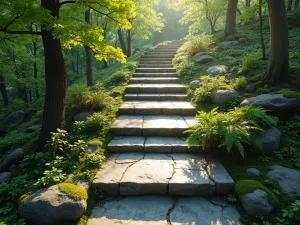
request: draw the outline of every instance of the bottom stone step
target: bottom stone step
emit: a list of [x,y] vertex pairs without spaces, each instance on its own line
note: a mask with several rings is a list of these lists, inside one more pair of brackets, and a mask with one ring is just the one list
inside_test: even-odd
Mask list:
[[165,225],[169,224],[176,225],[241,225],[240,221],[240,215],[235,206],[228,203],[217,198],[213,198],[209,199],[200,197],[184,197],[176,198],[157,196],[141,196],[137,197],[131,197],[111,199],[99,203],[97,207],[94,208],[88,221],[87,225],[114,225],[118,224],[123,225]]
[[119,195],[123,196],[142,195],[160,195],[183,196],[197,196],[228,195],[232,190],[234,184],[233,180],[221,163],[211,158],[207,158],[203,156],[196,154],[172,153],[174,154],[152,153],[121,153],[119,154],[114,154],[106,161],[98,172],[93,182],[92,187],[102,189],[106,194],[114,196]]

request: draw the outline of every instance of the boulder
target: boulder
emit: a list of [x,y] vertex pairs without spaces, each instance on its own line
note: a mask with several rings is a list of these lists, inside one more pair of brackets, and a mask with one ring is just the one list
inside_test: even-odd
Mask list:
[[239,40],[239,43],[243,43],[247,42],[247,39],[245,38],[239,38],[238,42]]
[[32,133],[40,129],[42,127],[39,125],[34,125],[32,126],[31,126],[25,129],[24,132],[27,133]]
[[262,144],[261,149],[258,149],[264,154],[271,154],[275,151],[279,149],[280,145],[280,142],[281,134],[280,130],[275,127],[271,127],[273,126],[264,128],[264,133],[257,135],[256,136],[257,141]]
[[4,128],[7,129],[11,127],[11,126],[15,126],[21,124],[23,121],[25,117],[25,112],[21,110],[19,110],[17,111],[12,113],[7,116],[4,121]]
[[300,190],[300,171],[293,169],[288,168],[278,165],[274,165],[270,168],[272,168],[272,170],[268,172],[267,176],[271,179],[278,181],[279,184],[282,190],[292,198],[296,198],[295,194],[295,190]]
[[88,145],[87,149],[86,150],[87,153],[92,153],[100,149],[100,147],[95,145]]
[[208,62],[212,61],[213,57],[209,55],[202,55],[199,53],[197,53],[193,58],[194,62],[202,64],[208,63]]
[[0,172],[4,171],[8,171],[11,166],[19,163],[25,156],[24,150],[20,148],[19,148],[15,150],[6,157],[0,166]]
[[217,75],[228,72],[228,67],[224,65],[218,65],[210,67],[209,67],[206,72],[211,75]]
[[268,202],[268,195],[265,191],[258,189],[254,191],[253,192],[238,196],[241,203],[243,207],[247,214],[254,216],[259,213],[265,215],[267,215],[271,213],[272,212],[274,207]]
[[211,95],[211,99],[214,104],[218,104],[223,105],[233,101],[238,95],[238,92],[234,90],[231,89],[221,90],[222,89],[213,91]]
[[260,176],[260,172],[261,173],[258,169],[254,168],[248,168],[246,171],[246,176],[249,177],[255,178]]
[[[38,225],[53,225],[65,221],[75,220],[82,216],[85,212],[87,208],[86,198],[81,199],[77,200],[73,198],[69,195],[60,189],[59,185],[55,185],[50,187],[39,190],[34,193],[29,197],[22,202],[19,206],[18,212],[19,216],[27,220],[29,224]],[[76,191],[85,192],[86,194],[86,191],[80,187],[70,184],[71,185]]]
[[11,180],[12,177],[10,172],[2,172],[4,173],[0,173],[0,184],[4,182],[6,182],[10,180]]
[[190,89],[194,90],[200,86],[200,80],[195,80],[191,82],[190,85]]
[[225,41],[227,42],[222,42],[221,45],[221,47],[230,47],[240,45],[240,42],[238,41]]
[[300,98],[287,98],[285,97],[281,94],[263,94],[258,96],[249,98],[244,100],[241,104],[241,106],[245,106],[249,105],[258,106],[264,108],[268,110],[277,111],[281,111],[293,109],[300,107]]
[[83,112],[76,114],[74,117],[74,121],[84,121],[85,119],[93,114],[92,112]]

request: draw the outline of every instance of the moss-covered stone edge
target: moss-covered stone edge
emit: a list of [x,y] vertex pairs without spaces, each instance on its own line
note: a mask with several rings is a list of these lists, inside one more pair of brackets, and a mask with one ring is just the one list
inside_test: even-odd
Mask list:
[[253,192],[258,189],[265,191],[268,195],[268,201],[271,205],[275,206],[279,205],[279,203],[277,197],[266,187],[258,181],[254,180],[239,180],[235,185],[234,189],[236,194],[238,195],[242,195]]
[[77,201],[82,200],[87,200],[88,196],[87,191],[83,188],[70,183],[60,183],[59,185],[58,183],[59,190],[66,194],[73,199]]
[[281,90],[277,91],[271,92],[271,94],[281,94],[286,98],[298,98],[300,97],[300,93],[296,92],[297,91],[285,90]]
[[18,204],[21,204],[25,202],[25,201],[35,192],[31,191],[29,192],[28,192],[20,196],[18,200]]

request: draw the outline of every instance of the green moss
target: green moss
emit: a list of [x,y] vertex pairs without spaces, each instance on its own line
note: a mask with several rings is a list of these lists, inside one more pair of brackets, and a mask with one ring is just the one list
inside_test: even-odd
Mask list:
[[20,204],[26,201],[33,193],[34,192],[28,192],[19,197],[18,202]]
[[225,41],[232,41],[239,40],[239,39],[241,36],[237,34],[233,35],[230,35],[225,38]]
[[58,184],[60,191],[64,192],[65,193],[69,196],[75,200],[87,200],[88,196],[86,190],[73,184],[69,183],[60,183],[62,184]]
[[268,202],[273,205],[275,206],[279,204],[277,197],[272,193],[269,189],[259,182],[254,180],[241,180],[237,182],[234,188],[236,193],[239,195],[243,195],[249,193],[250,193],[258,189],[265,191],[268,195]]
[[92,139],[88,141],[87,144],[93,146],[97,146],[101,147],[103,144],[100,140],[96,139]]
[[272,92],[272,94],[282,94],[284,97],[289,98],[298,98],[300,95],[298,92],[289,90],[279,90],[281,91]]

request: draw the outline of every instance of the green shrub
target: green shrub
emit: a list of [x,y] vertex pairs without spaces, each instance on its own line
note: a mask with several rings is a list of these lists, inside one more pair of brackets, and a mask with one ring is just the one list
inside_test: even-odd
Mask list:
[[272,92],[272,94],[282,94],[284,97],[289,98],[299,98],[300,94],[298,92],[289,90],[282,90],[278,91]]
[[92,140],[88,140],[87,144],[93,146],[97,146],[102,147],[103,143],[98,139],[90,139]]
[[258,53],[251,53],[247,54],[247,55],[243,57],[243,59],[241,67],[242,71],[245,71],[250,69],[257,68],[259,66],[260,62],[260,54]]
[[87,200],[88,196],[86,190],[81,187],[75,185],[70,183],[59,183],[58,186],[60,190],[61,191],[65,193],[70,197],[75,200],[79,201],[80,200]]
[[200,111],[196,116],[197,123],[189,128],[185,133],[189,134],[187,141],[188,145],[200,144],[204,150],[208,147],[218,148],[219,147],[226,147],[227,151],[231,152],[234,146],[240,153],[243,158],[244,156],[244,144],[251,144],[260,147],[260,143],[256,142],[255,135],[258,132],[263,132],[262,128],[266,126],[276,125],[278,120],[268,115],[264,109],[251,106],[245,106],[247,107],[237,108],[236,109],[227,113],[217,112],[217,107],[209,112]]
[[[130,75],[129,72],[119,71],[117,71],[108,78],[105,83],[106,86],[117,86],[128,81],[130,79]],[[131,68],[131,70],[134,70],[135,66],[134,67],[133,63],[129,63],[131,64],[127,64],[128,68]]]
[[238,77],[238,79],[237,77],[232,85],[232,88],[235,89],[239,89],[244,87],[247,83],[247,81],[245,77]]
[[194,56],[196,53],[203,52],[211,51],[213,40],[211,35],[202,35],[198,36],[188,36],[187,39],[188,41],[178,50],[181,51],[188,52],[186,53],[190,56]]

